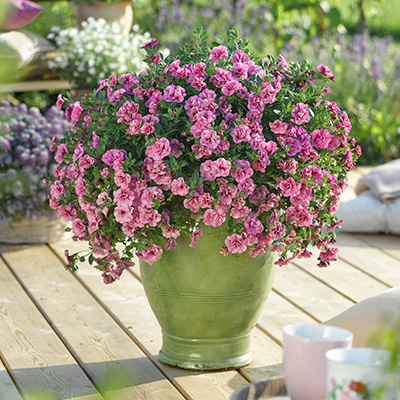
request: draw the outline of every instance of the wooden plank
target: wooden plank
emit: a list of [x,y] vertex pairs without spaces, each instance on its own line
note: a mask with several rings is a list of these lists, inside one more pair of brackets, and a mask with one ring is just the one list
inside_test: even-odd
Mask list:
[[[14,380],[18,385],[24,395],[28,394],[33,391],[41,393],[50,393],[60,399],[72,398],[77,399],[101,399],[95,388],[51,328],[12,275],[2,260],[0,260],[0,318],[1,322],[0,347],[2,358],[6,362]],[[0,369],[0,394],[7,400],[18,399],[18,391],[14,398],[15,389],[5,374],[4,369]]]
[[[101,390],[111,390],[104,386],[108,376],[118,377],[119,381],[112,393],[113,398],[124,399],[138,399],[167,400],[183,399],[183,397],[145,355],[134,342],[115,322],[95,300],[69,272],[65,271],[59,259],[44,245],[34,246],[0,247],[4,257],[24,284],[53,325],[68,347],[74,354],[86,372]],[[119,307],[123,309],[129,307],[124,303],[119,302]]]
[[20,394],[11,377],[8,373],[4,365],[0,359],[0,400],[22,400],[22,398]]
[[[120,280],[110,285],[104,285],[99,272],[89,265],[83,265],[78,272],[77,276],[109,310],[109,312],[117,318],[123,326],[127,328],[155,358],[161,347],[162,342],[161,329],[148,303],[142,284],[129,273],[124,272]],[[175,379],[179,386],[183,388],[190,397],[197,399],[228,399],[234,390],[247,382],[242,376],[235,371],[213,372],[192,372],[170,367],[159,363],[159,367],[169,376]],[[69,243],[64,241],[51,244],[52,248],[62,257],[66,245],[74,251],[84,248],[85,244],[75,242]],[[121,308],[121,301],[125,306]]]
[[[100,300],[106,303],[110,310],[126,327],[131,328],[133,333],[140,341],[153,355],[157,354],[161,346],[161,335],[159,326],[151,310],[140,282],[128,274],[119,281],[113,284],[117,288],[110,286],[104,287],[99,276],[99,272],[88,266],[82,267],[77,276],[89,287]],[[202,378],[207,377],[211,381],[203,379],[200,384],[205,386],[200,390],[198,373],[191,373],[165,366],[160,366],[174,377],[180,386],[191,396],[198,396],[199,391],[204,394],[204,398],[227,398],[238,387],[246,383],[242,378],[232,371],[202,374]],[[274,340],[270,338],[262,331],[255,329],[252,339],[252,347],[255,354],[255,359],[250,365],[244,369],[243,375],[250,380],[258,380],[268,372],[274,371],[274,365],[281,362],[281,348]],[[71,247],[73,251],[77,251],[86,245],[79,243],[58,242],[51,245],[62,258],[65,246]],[[137,310],[133,316],[128,309],[120,309],[120,296],[129,300],[130,308]],[[215,381],[226,389],[219,388],[216,392]],[[136,296],[132,297],[132,288]]]
[[338,314],[354,304],[354,303],[312,276],[292,264],[278,268],[275,278],[273,288],[280,294],[318,321],[322,322]]
[[282,348],[276,343],[268,338],[262,331],[255,329],[252,338],[252,350],[254,351],[255,355],[254,359],[250,365],[240,369],[241,374],[249,381],[254,382],[273,376],[280,375],[282,374]]
[[[340,250],[339,257],[343,260],[349,263],[371,275],[385,284],[381,289],[383,290],[393,286],[400,285],[400,259],[395,257],[389,252],[373,247],[373,241],[366,242],[356,235],[344,232],[339,232],[337,236],[337,243]],[[399,246],[393,253],[400,255],[400,238],[392,240],[392,244]],[[362,287],[366,287],[366,282],[362,277]],[[386,235],[381,235],[384,244]]]
[[262,310],[258,323],[261,329],[265,331],[275,339],[278,343],[282,342],[283,329],[286,325],[294,323],[315,323],[317,320],[306,314],[300,309],[281,296],[273,290],[272,290]]
[[377,248],[396,259],[400,261],[400,236],[379,234],[354,234],[355,237],[368,244],[369,246]]
[[34,81],[27,81],[17,82],[9,84],[4,84],[0,85],[0,92],[7,93],[14,92],[37,91],[45,91],[54,89],[59,90],[67,90],[71,88],[69,81],[63,80],[36,80]]
[[[295,260],[294,264],[300,267],[305,271],[317,279],[321,280],[328,286],[339,292],[354,302],[360,301],[375,294],[388,289],[389,286],[379,281],[373,277],[354,267],[341,259],[331,263],[331,265],[325,268],[321,268],[317,267],[317,257],[318,251],[317,250],[311,259],[305,259]],[[367,268],[367,260],[361,261],[357,254],[350,254],[349,258],[354,265],[358,265]]]

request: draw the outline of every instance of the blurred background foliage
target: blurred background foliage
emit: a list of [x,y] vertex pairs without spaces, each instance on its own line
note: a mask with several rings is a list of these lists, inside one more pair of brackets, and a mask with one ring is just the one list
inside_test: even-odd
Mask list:
[[[141,32],[148,31],[174,54],[179,45],[190,38],[194,29],[201,28],[207,30],[210,40],[218,40],[229,28],[236,27],[250,42],[252,51],[263,57],[268,54],[275,56],[281,53],[290,61],[300,61],[305,58],[315,64],[326,63],[336,76],[336,82],[331,85],[332,94],[329,99],[336,101],[340,107],[348,112],[353,128],[352,132],[363,149],[363,155],[360,159],[359,164],[376,165],[399,157],[400,141],[400,26],[398,22],[400,15],[400,2],[395,0],[201,0],[133,0],[134,23],[139,24]],[[52,26],[69,27],[75,25],[75,17],[68,2],[63,1],[47,2],[38,3],[45,7],[45,11],[31,24],[23,28],[47,37]],[[43,95],[28,94],[26,101],[44,103]]]

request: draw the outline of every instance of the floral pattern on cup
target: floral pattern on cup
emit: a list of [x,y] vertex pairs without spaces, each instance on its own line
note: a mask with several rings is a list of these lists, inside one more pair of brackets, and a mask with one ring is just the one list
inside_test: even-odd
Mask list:
[[330,383],[331,387],[328,391],[327,398],[326,400],[357,400],[361,399],[366,400],[372,400],[371,393],[367,385],[363,382],[354,380],[337,382],[336,380],[332,379]]

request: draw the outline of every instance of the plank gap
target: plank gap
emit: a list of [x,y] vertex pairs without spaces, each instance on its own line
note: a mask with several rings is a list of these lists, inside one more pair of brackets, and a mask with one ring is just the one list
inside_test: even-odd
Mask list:
[[[296,267],[323,284],[342,296],[353,303],[357,303],[358,302],[347,295],[324,280],[318,277],[310,272],[305,268],[299,265],[294,261],[291,263],[296,266]],[[354,266],[352,265],[345,260],[342,260],[347,264],[348,264],[352,267]],[[360,270],[363,272],[365,271]],[[371,276],[374,278],[376,277]]]
[[[361,272],[370,277],[389,288],[392,288],[393,286],[388,284],[384,281],[378,278],[371,273],[368,272],[363,269],[364,268],[359,267],[352,262],[347,259],[346,258],[339,255],[339,259],[340,259],[353,268],[360,271]],[[347,296],[343,294],[343,296],[344,296],[346,297]]]
[[[400,257],[397,256],[390,251],[390,248],[389,250],[383,249],[385,248],[375,246],[375,248],[383,253],[388,256],[397,261],[400,261]],[[352,235],[354,236],[359,240],[371,247],[371,241],[366,239],[362,234],[356,234],[356,233]]]
[[256,323],[255,327],[257,328],[270,338],[276,343],[281,346],[282,346],[282,342],[277,338],[266,330],[263,326],[258,323]]
[[303,308],[299,306],[293,301],[278,290],[274,288],[272,288],[272,292],[273,291],[277,294],[283,298],[288,302],[294,306],[308,316],[314,320],[319,323],[321,323],[321,320],[316,317],[309,312]]
[[[4,367],[5,371],[8,373],[9,377],[14,385],[18,393],[21,397],[22,400],[22,390],[20,386],[16,380],[12,371],[12,369],[0,350],[0,362]],[[1,398],[1,394],[0,392],[0,396]],[[1,371],[1,367],[0,369]]]

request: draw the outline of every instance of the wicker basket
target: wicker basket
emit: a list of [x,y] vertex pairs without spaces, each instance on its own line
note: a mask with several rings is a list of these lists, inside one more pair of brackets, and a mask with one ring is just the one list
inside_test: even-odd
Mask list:
[[10,223],[0,224],[0,243],[16,244],[43,243],[52,242],[64,239],[70,237],[70,233],[64,232],[68,224],[61,218],[57,216],[51,218],[44,216],[40,216],[33,220],[22,218],[17,218]]

